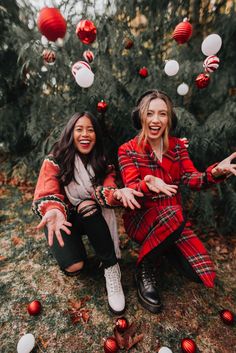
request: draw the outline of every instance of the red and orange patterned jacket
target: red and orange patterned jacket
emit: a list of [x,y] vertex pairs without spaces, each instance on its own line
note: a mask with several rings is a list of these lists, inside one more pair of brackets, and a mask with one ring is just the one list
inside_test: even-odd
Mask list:
[[[57,176],[60,170],[60,167],[53,156],[49,155],[44,161],[41,168],[36,186],[32,208],[34,213],[41,217],[43,217],[48,210],[53,209],[58,209],[63,212],[66,218],[69,216],[70,211],[73,207],[66,196],[64,188],[59,182]],[[116,175],[114,168],[110,165],[110,170],[104,181],[102,186],[98,186],[94,188],[94,192],[91,196],[92,199],[96,200],[101,206],[106,207],[110,207],[121,206],[121,203],[114,198],[113,194],[116,188],[117,188],[115,180]]]

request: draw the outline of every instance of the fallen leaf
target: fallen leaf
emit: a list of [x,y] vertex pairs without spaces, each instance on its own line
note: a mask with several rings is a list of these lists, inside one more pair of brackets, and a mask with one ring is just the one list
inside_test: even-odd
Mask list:
[[118,345],[120,349],[124,349],[125,347],[125,340],[122,335],[118,332],[117,328],[115,326],[114,330],[114,334]]
[[145,334],[141,334],[136,336],[132,339],[131,339],[129,344],[127,348],[125,348],[129,350],[130,349],[139,342],[143,339],[144,335]]
[[0,261],[3,261],[7,259],[6,257],[2,256],[0,256]]
[[23,240],[17,236],[13,236],[11,239],[13,243],[15,246],[19,245],[23,243]]

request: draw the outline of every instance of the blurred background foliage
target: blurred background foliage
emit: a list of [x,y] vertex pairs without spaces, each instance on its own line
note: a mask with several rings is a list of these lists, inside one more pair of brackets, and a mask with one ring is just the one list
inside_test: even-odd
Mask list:
[[[197,168],[202,171],[210,164],[220,160],[236,150],[236,3],[230,0],[194,0],[180,1],[156,0],[140,1],[109,0],[79,1],[73,0],[37,2],[22,0],[14,1],[0,0],[0,56],[1,60],[0,73],[0,149],[2,165],[8,176],[21,175],[22,178],[35,180],[44,155],[47,154],[68,118],[76,111],[90,110],[98,116],[103,128],[106,145],[112,160],[116,163],[116,154],[118,146],[136,134],[131,124],[130,113],[141,93],[150,88],[158,88],[166,91],[174,100],[178,120],[175,135],[190,138],[189,152]],[[201,222],[202,227],[215,226],[221,233],[229,233],[235,231],[236,221],[236,185],[235,178],[231,178],[211,191],[193,193],[183,190],[183,197],[191,215]],[[37,27],[37,14],[44,4],[59,8],[67,21],[67,38],[63,47],[57,51],[55,65],[47,67],[47,71],[42,71],[43,66],[41,36]],[[207,88],[200,90],[195,86],[195,77],[203,71],[202,65],[205,58],[201,51],[202,40],[210,33],[217,33],[222,37],[223,45],[218,55],[220,59],[220,68],[211,75],[211,83]],[[95,55],[95,59],[91,66],[95,76],[94,84],[88,89],[82,89],[76,83],[71,73],[71,65],[78,60],[83,60],[82,53],[89,47]],[[81,43],[75,33],[76,26],[80,19],[92,19],[98,29],[97,40],[90,46]],[[179,46],[171,37],[174,27],[187,16],[193,26],[193,35],[189,42]],[[176,59],[181,66],[177,76],[168,77],[163,70],[166,59]],[[176,91],[178,85],[185,81],[190,87],[189,93],[183,97],[178,95]],[[97,113],[96,106],[102,98],[108,103],[108,111],[104,114]],[[148,68],[149,76],[144,79],[139,76],[138,71],[143,66]],[[128,37],[134,44],[132,48],[125,49],[125,41]]]

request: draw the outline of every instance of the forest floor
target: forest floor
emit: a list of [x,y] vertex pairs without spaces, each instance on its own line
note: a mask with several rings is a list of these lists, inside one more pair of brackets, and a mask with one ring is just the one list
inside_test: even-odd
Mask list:
[[[102,353],[104,339],[113,335],[113,330],[116,319],[108,310],[103,275],[99,270],[96,274],[89,273],[74,277],[67,277],[59,269],[48,247],[43,233],[35,230],[38,220],[32,213],[31,209],[33,186],[4,183],[1,189],[1,199],[0,266],[1,270],[0,289],[1,306],[0,311],[0,353],[15,353],[18,341],[24,333],[32,333],[37,341],[33,353]],[[219,315],[219,310],[226,309],[236,312],[236,236],[220,236],[214,229],[210,229],[203,235],[200,228],[196,231],[208,249],[217,269],[217,277],[215,289],[208,289],[199,284],[190,282],[179,274],[165,260],[163,266],[163,274],[160,280],[160,291],[164,304],[164,311],[156,316],[144,310],[137,300],[136,291],[133,282],[133,273],[138,249],[126,237],[121,218],[121,211],[117,210],[122,249],[122,259],[120,263],[127,308],[124,315],[130,323],[137,323],[136,335],[143,333],[143,339],[128,351],[132,352],[147,353],[157,352],[161,346],[167,346],[175,353],[181,352],[180,341],[187,336],[196,342],[199,353],[236,353],[236,325],[230,326],[223,323]],[[36,299],[42,303],[42,312],[37,316],[30,316],[27,311],[27,304]]]

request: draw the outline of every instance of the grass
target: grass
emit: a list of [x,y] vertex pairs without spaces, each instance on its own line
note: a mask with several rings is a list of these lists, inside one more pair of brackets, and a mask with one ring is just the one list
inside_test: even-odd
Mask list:
[[[49,250],[43,234],[34,230],[39,220],[31,212],[33,190],[31,186],[4,184],[1,191],[1,202],[0,263],[1,269],[0,292],[1,301],[0,314],[0,353],[15,353],[19,338],[24,334],[31,332],[35,337],[37,343],[32,353],[103,353],[103,339],[112,335],[116,317],[108,312],[103,274],[99,273],[74,277],[66,277],[59,269]],[[198,284],[190,282],[175,271],[164,261],[163,272],[160,282],[160,290],[164,303],[164,311],[157,316],[144,310],[137,301],[136,292],[133,282],[133,274],[137,251],[136,247],[125,236],[121,218],[121,211],[117,211],[118,222],[122,246],[122,258],[121,262],[122,278],[127,304],[127,309],[124,315],[129,321],[138,323],[139,327],[136,334],[143,333],[145,338],[130,350],[130,352],[148,353],[157,352],[161,346],[168,346],[174,353],[181,352],[180,343],[182,338],[190,337],[196,342],[199,353],[236,353],[236,326],[227,326],[220,320],[219,313],[220,309],[228,309],[236,313],[236,235],[222,237],[213,228],[203,235],[198,228],[197,232],[206,245],[216,266],[218,276],[214,289],[208,289]],[[42,312],[37,316],[30,316],[27,311],[27,304],[36,299],[42,303]],[[78,319],[73,321],[71,313],[75,309]],[[88,300],[83,304],[83,298]]]

